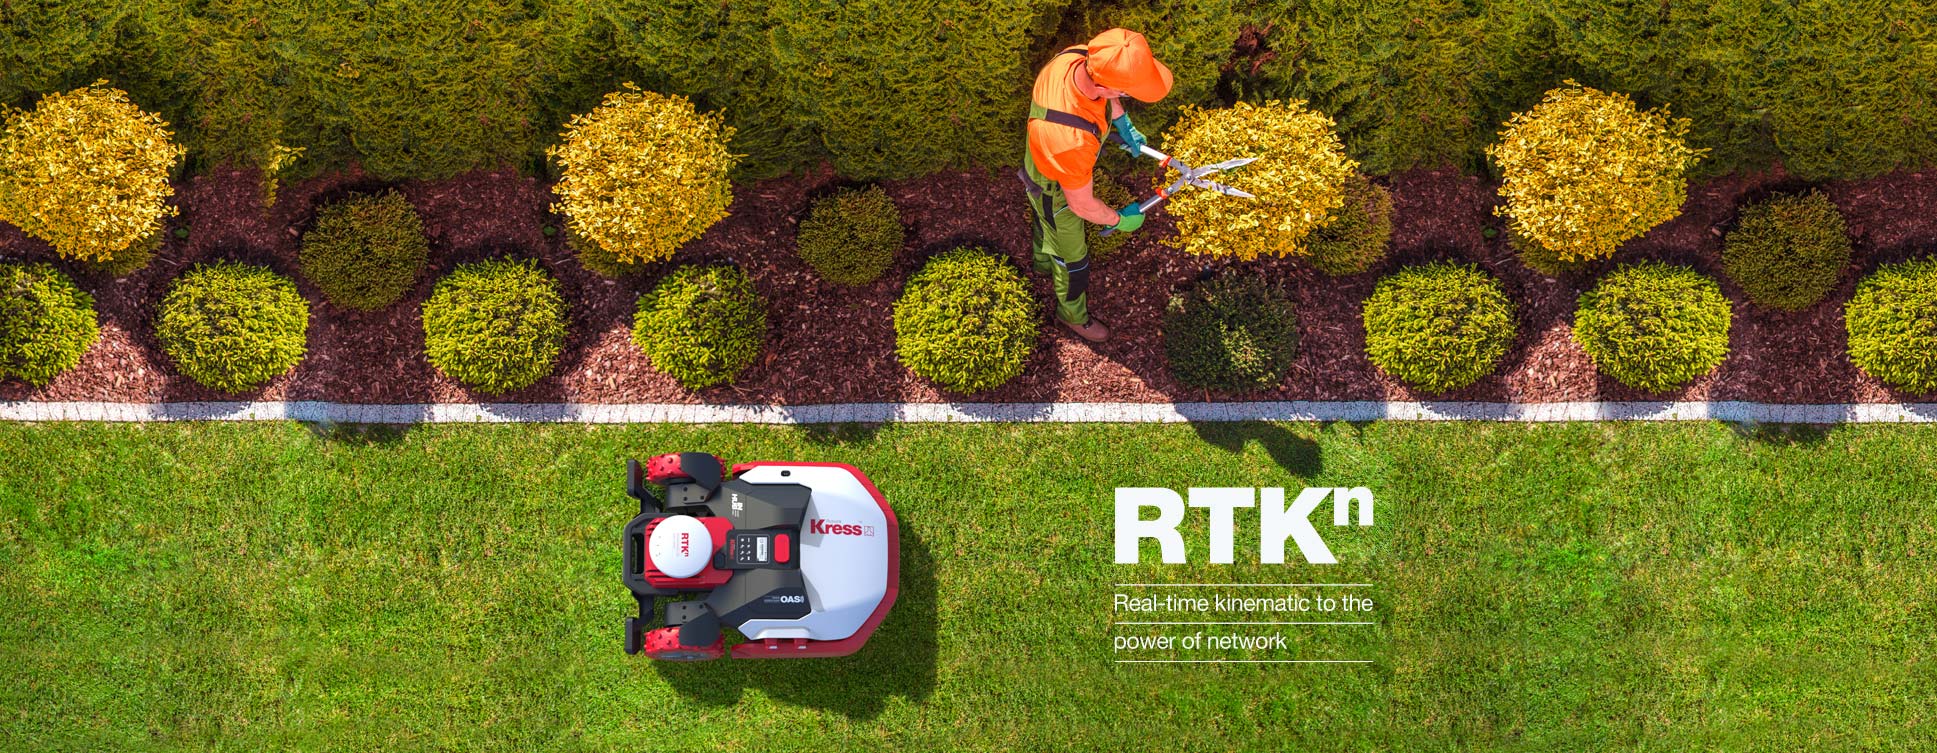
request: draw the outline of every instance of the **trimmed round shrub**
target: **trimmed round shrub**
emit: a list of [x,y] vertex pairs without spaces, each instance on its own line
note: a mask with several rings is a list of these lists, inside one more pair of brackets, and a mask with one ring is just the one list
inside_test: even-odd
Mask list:
[[1296,310],[1290,300],[1258,278],[1228,275],[1196,285],[1170,299],[1165,314],[1162,333],[1170,371],[1181,384],[1197,388],[1234,392],[1256,391],[1273,387],[1282,380],[1296,354],[1298,338]]
[[1414,387],[1430,392],[1446,392],[1468,386],[1493,371],[1517,337],[1518,325],[1513,305],[1500,281],[1471,265],[1436,263],[1409,267],[1382,279],[1362,308],[1368,358],[1374,365]]
[[487,393],[502,393],[526,387],[552,372],[564,343],[567,329],[566,306],[555,280],[532,261],[489,260],[461,265],[438,282],[421,309],[428,361],[443,373],[472,388]]
[[303,275],[320,289],[331,304],[369,312],[395,303],[410,289],[428,262],[429,246],[418,212],[400,194],[390,191],[381,194],[356,196],[324,207],[318,214],[315,226],[302,237],[300,259]]
[[[1356,164],[1347,157],[1330,118],[1306,107],[1302,100],[1288,103],[1273,101],[1260,106],[1240,102],[1230,108],[1205,110],[1188,107],[1166,135],[1163,149],[1188,165],[1202,166],[1237,157],[1255,157],[1257,161],[1212,179],[1256,195],[1258,199],[1236,199],[1203,189],[1183,189],[1171,199],[1167,210],[1176,223],[1177,233],[1164,239],[1165,244],[1192,254],[1248,260],[1264,256],[1309,256],[1308,236],[1344,205],[1346,186],[1356,171]],[[1167,183],[1175,177],[1164,176],[1159,183]]]
[[45,242],[62,258],[106,263],[161,232],[163,220],[177,211],[167,202],[173,193],[169,178],[186,151],[174,142],[168,124],[158,115],[142,111],[124,92],[101,83],[43,97],[32,110],[0,113],[0,219]]
[[728,175],[738,159],[726,147],[735,129],[724,125],[719,113],[701,113],[684,97],[643,91],[627,82],[622,90],[608,94],[598,109],[571,117],[558,144],[547,151],[559,166],[561,177],[552,189],[558,200],[550,209],[565,216],[569,230],[625,264],[668,260],[679,246],[700,236],[708,228],[726,216],[732,193]]
[[1601,371],[1628,386],[1652,392],[1663,392],[1680,387],[1717,367],[1727,355],[1732,312],[1716,281],[1688,268],[1653,261],[1617,268],[1580,297],[1574,324],[1574,336]]
[[874,282],[888,269],[904,242],[905,234],[897,207],[878,185],[859,190],[848,190],[817,200],[800,226],[797,236],[797,253],[826,280],[843,285],[864,285]]
[[1335,213],[1330,223],[1313,231],[1309,241],[1312,265],[1327,275],[1340,276],[1361,273],[1387,256],[1392,233],[1393,205],[1389,191],[1363,175],[1355,173],[1346,183],[1344,203]]
[[1937,392],[1937,260],[1926,259],[1883,266],[1862,281],[1844,310],[1851,361],[1863,371],[1901,391],[1917,394]]
[[656,369],[674,378],[691,390],[730,382],[755,359],[767,333],[766,302],[743,271],[733,266],[686,266],[675,271],[638,300],[631,339],[648,355]]
[[1836,284],[1852,256],[1852,246],[1840,211],[1824,194],[1814,191],[1800,195],[1780,196],[1742,208],[1736,228],[1726,237],[1722,254],[1725,274],[1745,291],[1752,302],[1771,308],[1794,311],[1807,308],[1822,300]]
[[1685,175],[1705,151],[1687,147],[1685,140],[1690,121],[1670,118],[1666,110],[1639,110],[1625,94],[1603,92],[1568,81],[1564,86],[1548,91],[1540,104],[1509,119],[1501,133],[1501,140],[1486,150],[1500,172],[1502,204],[1494,210],[1522,240],[1545,249],[1537,258],[1550,256],[1558,262],[1591,261],[1611,257],[1621,244],[1676,216],[1685,197]]
[[972,393],[996,387],[1019,375],[1037,340],[1039,323],[1035,304],[1020,274],[1002,258],[974,248],[958,248],[934,257],[910,279],[894,308],[897,356],[914,373],[959,393]]
[[227,262],[198,265],[175,280],[161,302],[156,321],[156,335],[162,349],[184,375],[209,388],[232,393],[247,392],[292,369],[304,357],[310,308],[292,280],[261,266]]
[[93,298],[52,265],[42,263],[28,264],[0,263],[0,378],[17,377],[37,387],[44,387],[60,373],[78,364],[84,354],[100,336]]

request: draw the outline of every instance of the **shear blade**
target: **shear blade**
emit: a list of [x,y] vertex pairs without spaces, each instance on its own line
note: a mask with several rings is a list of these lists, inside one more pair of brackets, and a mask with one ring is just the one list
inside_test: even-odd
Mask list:
[[1199,174],[1206,174],[1212,172],[1227,170],[1247,165],[1255,161],[1258,158],[1236,158],[1197,169]]
[[1257,198],[1253,194],[1219,183],[1199,178],[1191,181],[1191,185],[1201,188],[1212,190],[1225,195],[1243,198]]

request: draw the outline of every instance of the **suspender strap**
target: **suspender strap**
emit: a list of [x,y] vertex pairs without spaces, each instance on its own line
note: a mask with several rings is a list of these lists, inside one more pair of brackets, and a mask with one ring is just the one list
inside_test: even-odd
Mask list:
[[1062,111],[1048,109],[1039,104],[1031,102],[1030,118],[1043,120],[1053,123],[1078,129],[1091,135],[1100,137],[1100,130],[1094,123],[1074,114]]

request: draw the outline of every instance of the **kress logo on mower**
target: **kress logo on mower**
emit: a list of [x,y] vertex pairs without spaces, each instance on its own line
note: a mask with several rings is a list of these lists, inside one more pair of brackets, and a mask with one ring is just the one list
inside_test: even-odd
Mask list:
[[812,519],[809,524],[809,533],[815,534],[857,536],[874,536],[875,533],[872,526],[865,526],[835,522],[829,522],[823,519]]

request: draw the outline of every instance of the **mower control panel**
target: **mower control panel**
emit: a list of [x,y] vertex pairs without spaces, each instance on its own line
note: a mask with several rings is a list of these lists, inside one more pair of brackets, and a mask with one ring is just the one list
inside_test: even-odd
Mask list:
[[767,530],[731,531],[722,553],[727,557],[729,569],[746,569],[766,567],[792,567],[795,557],[794,547],[795,537],[784,531]]

